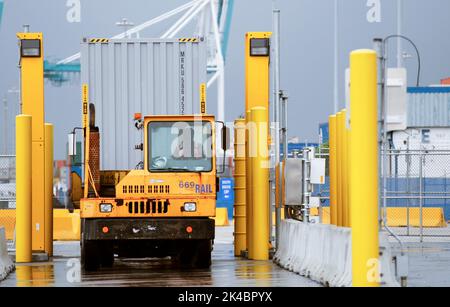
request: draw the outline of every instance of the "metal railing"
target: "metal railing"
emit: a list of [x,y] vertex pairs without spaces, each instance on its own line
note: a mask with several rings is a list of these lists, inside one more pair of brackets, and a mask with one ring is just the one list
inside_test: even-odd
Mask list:
[[386,184],[382,187],[386,200],[387,210],[391,210],[387,223],[393,225],[393,229],[396,234],[402,236],[419,236],[422,242],[424,237],[450,237],[450,229],[447,224],[450,219],[450,151],[436,150],[390,150],[383,153],[383,157],[387,163],[386,170]]
[[[450,230],[447,224],[450,220],[450,150],[390,150],[382,154],[388,163],[386,175],[386,187],[379,186],[386,198],[387,212],[380,208],[380,215],[384,216],[395,234],[399,236],[411,236],[420,237],[422,241],[424,237],[450,237]],[[315,157],[327,159],[327,180],[324,186],[315,186],[314,196],[319,196],[324,207],[329,207],[328,151],[318,152]]]
[[14,230],[15,220],[15,216],[11,216],[12,209],[15,209],[16,205],[16,188],[15,184],[16,176],[15,160],[15,156],[7,155],[0,155],[0,227],[4,227],[7,232],[7,236],[9,240],[7,245],[8,247],[8,251],[14,251],[15,247],[15,240]]
[[9,209],[13,204],[15,208],[15,201],[16,197],[15,192],[15,181],[16,175],[15,160],[15,156],[6,155],[2,155],[0,158],[0,209]]

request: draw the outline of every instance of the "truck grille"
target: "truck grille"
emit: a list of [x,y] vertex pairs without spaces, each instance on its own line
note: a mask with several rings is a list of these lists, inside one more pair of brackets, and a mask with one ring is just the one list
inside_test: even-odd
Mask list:
[[[169,194],[170,192],[170,186],[168,185],[148,185],[147,188],[147,193],[150,194]],[[124,194],[145,194],[145,186],[143,185],[124,185],[122,190]]]
[[128,212],[131,214],[166,214],[168,211],[169,202],[167,201],[163,201],[150,200],[146,201],[140,201],[128,202],[127,204],[128,208]]
[[151,194],[169,194],[170,192],[170,186],[168,185],[149,185],[148,188],[148,193]]

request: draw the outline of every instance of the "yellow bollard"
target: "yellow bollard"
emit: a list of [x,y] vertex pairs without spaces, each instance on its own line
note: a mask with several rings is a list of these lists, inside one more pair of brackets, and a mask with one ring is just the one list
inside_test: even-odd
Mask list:
[[239,119],[235,121],[235,172],[234,176],[235,180],[235,193],[234,216],[234,248],[235,256],[241,256],[241,253],[247,249],[246,229],[246,157],[245,153],[246,149],[246,145],[245,141],[246,137],[246,130],[245,119]]
[[343,195],[342,191],[343,187],[342,174],[342,166],[343,166],[342,162],[343,158],[342,151],[342,140],[343,142],[342,133],[342,112],[338,112],[336,117],[337,137],[337,155],[336,153],[337,161],[336,159],[337,167],[336,165],[337,173],[337,226],[342,227],[343,225]]
[[347,226],[345,227],[351,227],[351,199],[350,201],[351,197],[350,173],[350,166],[351,162],[350,151],[350,144],[351,132],[347,123],[346,121],[346,127],[345,131],[346,141],[347,155],[346,159],[347,163],[347,183],[346,190],[348,206],[347,207]]
[[343,227],[349,227],[349,219],[348,212],[349,214],[348,206],[349,208],[348,197],[348,158],[347,135],[346,120],[347,112],[344,108],[342,111],[341,121],[340,126],[341,124],[342,152],[342,162],[341,160],[342,166],[342,224]]
[[45,128],[45,191],[45,206],[44,204],[45,212],[45,251],[49,257],[53,257],[53,154],[53,133],[54,129],[52,124],[45,123]]
[[256,129],[253,142],[251,133],[250,138],[250,144],[256,146],[255,151],[256,155],[252,160],[252,199],[253,203],[252,216],[253,221],[252,225],[253,247],[253,260],[269,260],[269,198],[269,162],[268,139],[268,112],[267,108],[261,107],[256,107],[251,110],[252,113],[251,118],[253,119]]
[[333,115],[329,117],[329,162],[330,184],[330,221],[332,225],[337,225],[337,162],[336,158],[337,150],[336,146],[337,140],[336,117],[337,116]]
[[358,50],[351,53],[350,59],[351,79],[351,140],[350,144],[351,168],[350,178],[351,182],[351,204],[352,244],[352,264],[353,286],[360,287],[378,287],[380,282],[379,263],[378,195],[378,138],[377,127],[378,123],[377,96],[377,56],[374,50]]
[[28,263],[32,261],[32,172],[32,117],[28,115],[20,115],[16,117],[16,263]]
[[250,134],[253,133],[254,127],[251,116],[252,115],[249,110],[246,114],[246,176],[246,225],[247,231],[246,235],[247,247],[247,258],[252,260],[253,254],[253,250],[252,245],[253,241],[252,234],[252,211],[253,207],[252,196],[252,157],[250,147]]

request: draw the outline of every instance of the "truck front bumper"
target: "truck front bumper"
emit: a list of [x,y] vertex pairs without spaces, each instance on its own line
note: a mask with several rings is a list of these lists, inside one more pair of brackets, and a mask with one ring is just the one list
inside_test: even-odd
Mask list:
[[208,239],[213,240],[215,235],[215,224],[214,220],[207,218],[183,218],[175,219],[171,218],[163,219],[154,219],[150,218],[142,219],[117,219],[82,219],[82,239],[85,240],[203,240]]

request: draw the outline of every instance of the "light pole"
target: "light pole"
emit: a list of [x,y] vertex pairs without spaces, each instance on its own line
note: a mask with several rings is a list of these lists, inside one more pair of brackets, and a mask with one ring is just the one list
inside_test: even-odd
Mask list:
[[397,67],[402,69],[403,65],[403,58],[402,43],[402,39],[403,38],[399,37],[403,35],[403,0],[397,0],[397,33],[398,37],[397,42]]
[[338,29],[339,23],[339,13],[338,0],[334,0],[334,111],[335,115],[338,112],[339,108],[339,82],[338,84],[339,77],[338,73],[339,65],[339,50],[338,52],[339,46],[338,37],[339,33]]
[[[17,88],[13,87],[8,90],[4,96],[3,100],[4,116],[3,125],[4,138],[3,136],[4,141],[3,146],[3,154],[8,156],[9,152],[9,125],[10,123],[12,127],[14,126],[13,122],[9,116],[10,110],[15,110],[15,108],[10,108],[8,103],[8,99],[7,95],[10,94],[20,94],[20,91]],[[19,103],[20,101],[20,95],[19,96]],[[16,115],[18,114],[14,114],[14,116]]]
[[3,123],[4,123],[3,130],[4,134],[3,141],[4,139],[3,150],[3,154],[6,155],[8,154],[8,105],[6,95],[5,95],[3,99],[4,114],[4,118]]

